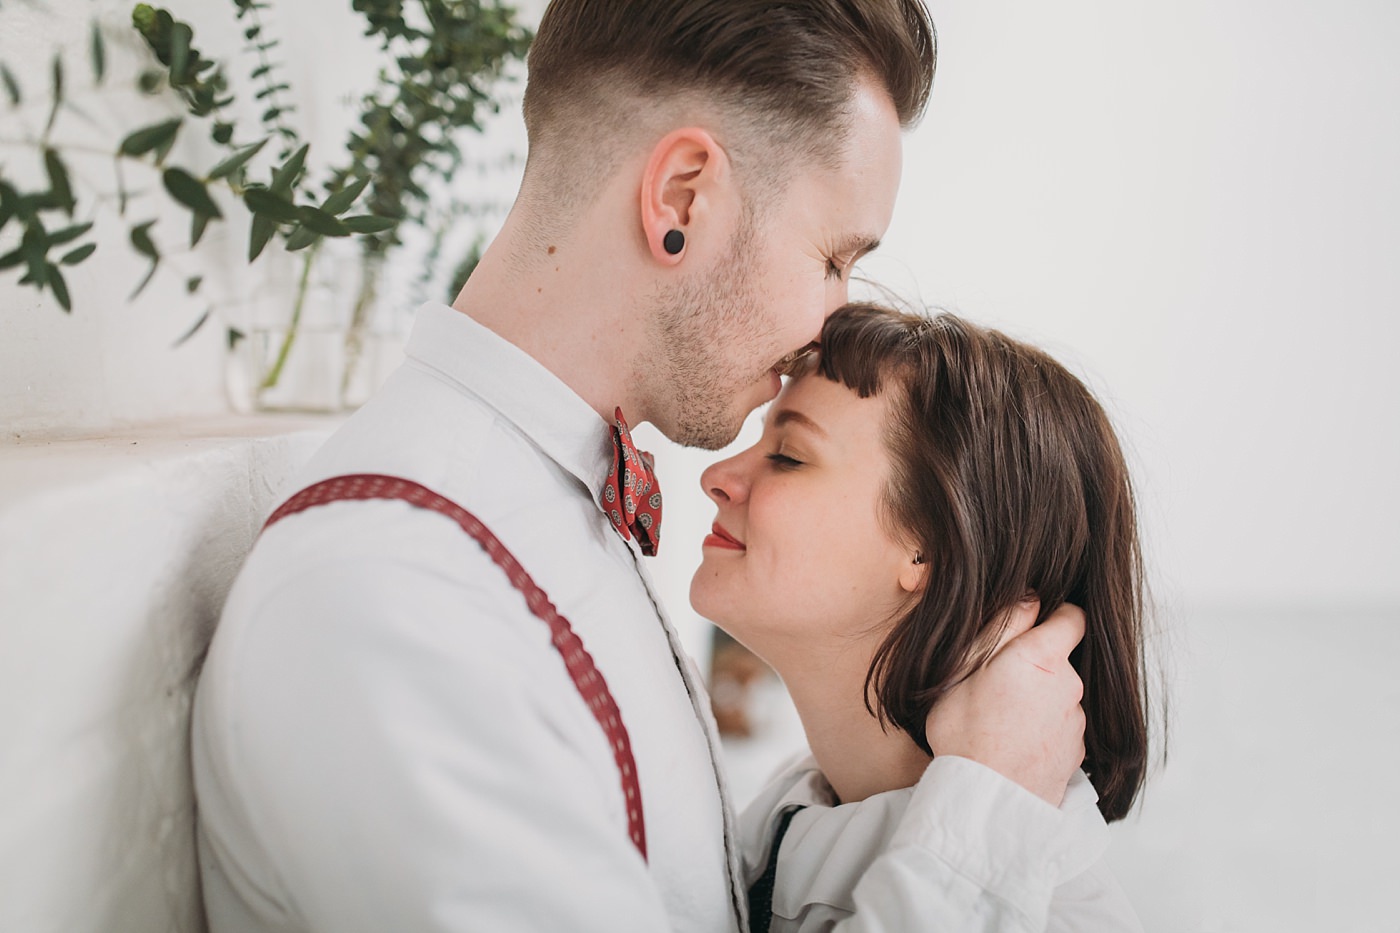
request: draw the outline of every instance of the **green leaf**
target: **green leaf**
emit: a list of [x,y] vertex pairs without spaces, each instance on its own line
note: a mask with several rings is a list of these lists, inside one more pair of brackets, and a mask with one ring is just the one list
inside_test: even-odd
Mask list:
[[154,25],[156,13],[155,9],[147,3],[137,3],[133,9],[132,15],[133,25],[143,34],[150,32]]
[[223,216],[219,208],[209,194],[204,184],[184,170],[176,167],[172,167],[165,170],[162,177],[165,188],[179,202],[197,214],[212,218],[219,218]]
[[47,283],[47,270],[48,262],[47,258],[48,240],[41,224],[35,221],[27,227],[21,241],[20,247],[27,265],[26,276],[21,280],[21,284],[32,284],[41,288]]
[[94,76],[94,80],[97,85],[101,85],[105,76],[106,63],[105,44],[98,22],[95,18],[91,24],[90,56]]
[[321,239],[321,235],[304,227],[297,227],[288,237],[285,244],[286,251],[295,252],[313,245]]
[[303,144],[273,175],[271,190],[275,193],[290,195],[297,181],[304,170],[309,144]]
[[149,284],[152,280],[158,268],[158,262],[153,262],[151,266],[133,291],[128,297],[128,301],[132,300],[139,296]]
[[298,222],[299,216],[296,206],[287,198],[270,190],[262,188],[250,187],[244,191],[243,197],[246,205],[254,214],[267,217],[272,221],[290,223]]
[[21,102],[22,98],[20,88],[12,72],[4,65],[0,63],[0,81],[2,81],[12,106],[18,106]]
[[21,202],[21,206],[28,212],[34,212],[52,209],[63,210],[66,204],[52,189],[26,195]]
[[230,351],[234,350],[239,342],[245,338],[247,334],[233,327],[229,327],[226,332],[226,336],[227,346]]
[[257,214],[252,218],[248,259],[250,263],[256,260],[276,232],[276,223],[271,217],[261,214]]
[[65,312],[71,312],[72,307],[70,295],[64,278],[58,266],[52,263],[47,263],[47,281],[56,299]]
[[131,244],[138,253],[155,261],[160,260],[160,254],[149,233],[150,228],[155,224],[156,220],[151,220],[131,228],[129,236]]
[[211,181],[231,175],[241,168],[259,152],[266,144],[271,137],[266,137],[258,142],[242,148],[219,163],[210,170],[207,177]]
[[193,36],[191,26],[182,22],[175,22],[171,31],[171,42],[169,71],[171,84],[178,87],[189,83],[189,74],[191,43]]
[[264,99],[280,91],[286,90],[290,90],[290,85],[286,83],[278,83],[269,86],[261,90],[255,94],[255,99],[260,100]]
[[298,218],[303,227],[323,236],[340,237],[347,236],[352,232],[345,224],[332,215],[315,207],[302,206],[297,209]]
[[127,208],[129,201],[129,193],[123,176],[121,160],[116,158],[113,166],[117,189],[118,205],[118,216],[125,217]]
[[251,80],[256,80],[267,74],[272,70],[273,66],[269,64],[264,64],[255,69],[250,76]]
[[138,157],[159,148],[167,150],[173,142],[183,122],[183,118],[176,118],[136,130],[123,139],[119,147],[120,154],[134,157]]
[[261,31],[261,26],[256,24],[245,29],[244,34],[246,39],[251,41],[257,38]]
[[364,176],[347,187],[343,187],[329,196],[321,206],[322,210],[334,215],[340,215],[350,208],[363,192],[371,180],[369,176]]
[[192,294],[197,291],[202,283],[203,276],[194,276],[186,280],[186,288],[188,294]]
[[16,189],[0,178],[0,229],[15,216],[19,209],[21,197]]
[[0,256],[0,272],[19,265],[25,259],[24,249],[20,247]]
[[224,122],[216,122],[211,132],[211,138],[217,143],[221,145],[227,145],[231,139],[234,128],[233,124]]
[[92,222],[88,222],[67,227],[46,235],[46,239],[48,247],[63,245],[80,237],[89,231],[93,226]]
[[191,216],[191,248],[197,245],[204,233],[211,219],[210,215],[195,212]]
[[285,108],[277,107],[272,107],[263,112],[261,118],[263,122],[270,122],[274,120],[284,112],[285,112]]
[[60,260],[60,264],[72,266],[80,263],[91,255],[97,248],[97,243],[87,243],[65,254]]
[[181,346],[196,334],[210,317],[213,309],[214,308],[210,307],[205,309],[203,313],[191,327],[181,336],[176,340],[172,347],[173,348]]
[[64,77],[62,59],[60,53],[55,53],[52,63],[53,99],[51,110],[44,131],[44,136],[48,135],[52,129],[64,97]]
[[352,233],[361,234],[373,234],[387,231],[398,225],[399,221],[389,218],[372,215],[358,215],[342,218],[344,225],[349,228]]
[[57,151],[50,147],[45,149],[44,159],[50,185],[50,190],[55,200],[71,218],[76,204],[72,191],[67,169]]
[[152,220],[133,227],[130,232],[130,242],[137,252],[151,259],[151,266],[144,277],[127,300],[134,299],[145,289],[154,276],[158,268],[161,256],[155,244],[150,236],[149,231],[156,221]]

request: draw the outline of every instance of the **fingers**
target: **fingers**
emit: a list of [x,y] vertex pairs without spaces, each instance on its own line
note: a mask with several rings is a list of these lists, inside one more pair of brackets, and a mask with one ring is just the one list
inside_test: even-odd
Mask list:
[[1021,647],[1028,648],[1045,657],[1067,658],[1084,637],[1086,624],[1084,614],[1077,606],[1065,603],[1038,626],[1024,634]]

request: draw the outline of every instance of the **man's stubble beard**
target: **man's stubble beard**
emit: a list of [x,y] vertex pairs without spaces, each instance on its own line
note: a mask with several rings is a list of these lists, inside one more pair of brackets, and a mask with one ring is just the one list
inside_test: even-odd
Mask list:
[[655,396],[667,402],[652,421],[669,438],[680,445],[718,451],[736,438],[748,413],[736,404],[738,395],[758,382],[775,361],[735,361],[735,357],[746,352],[752,354],[770,336],[763,293],[756,285],[758,265],[753,217],[746,217],[731,242],[727,256],[711,270],[691,275],[658,296],[651,332],[654,357],[664,360],[664,372],[652,369]]

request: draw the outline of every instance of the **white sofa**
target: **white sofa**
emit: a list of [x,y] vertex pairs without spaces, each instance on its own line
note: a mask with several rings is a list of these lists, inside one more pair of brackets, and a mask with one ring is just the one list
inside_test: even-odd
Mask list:
[[205,929],[198,886],[188,754],[188,715],[197,673],[226,591],[277,491],[330,431],[326,422],[261,418],[177,426],[109,439],[0,446],[0,930],[11,933],[200,933]]

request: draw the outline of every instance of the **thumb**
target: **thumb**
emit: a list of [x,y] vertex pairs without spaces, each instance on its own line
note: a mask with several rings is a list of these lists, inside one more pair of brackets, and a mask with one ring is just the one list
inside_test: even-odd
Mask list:
[[1040,600],[1033,596],[1018,603],[1007,611],[1005,623],[991,656],[997,655],[1008,642],[1030,630],[1034,625],[1040,611]]

